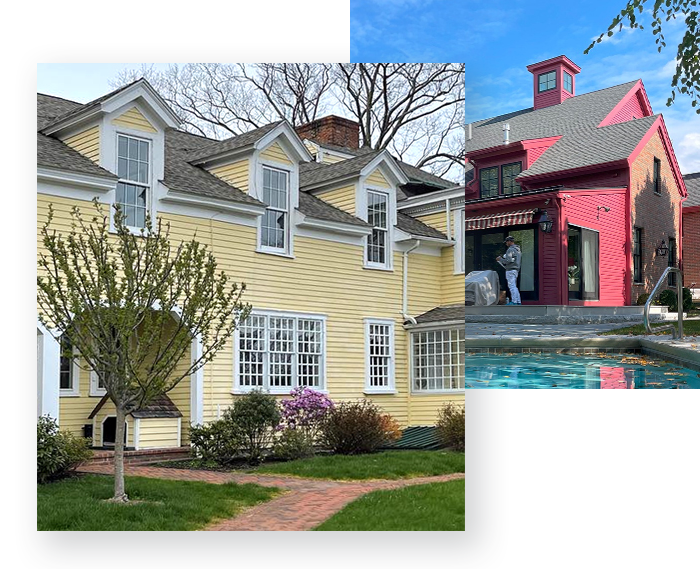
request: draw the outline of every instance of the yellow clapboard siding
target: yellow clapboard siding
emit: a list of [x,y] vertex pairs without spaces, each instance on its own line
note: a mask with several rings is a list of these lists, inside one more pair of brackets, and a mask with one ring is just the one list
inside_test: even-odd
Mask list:
[[152,133],[156,133],[158,131],[139,110],[135,105],[118,117],[112,120],[112,124],[131,129]]
[[331,190],[317,195],[322,200],[350,214],[355,215],[356,209],[356,193],[354,184],[346,187]]
[[457,393],[453,394],[428,394],[412,395],[410,402],[411,416],[411,425],[433,426],[437,421],[439,409],[448,404],[452,404],[456,406],[463,407],[465,403],[464,393]]
[[247,158],[233,163],[220,166],[211,169],[210,172],[225,182],[247,193],[249,189],[249,162]]
[[289,165],[293,164],[287,155],[281,147],[278,142],[275,142],[262,151],[260,155],[262,159],[266,159],[285,164]]
[[424,223],[440,231],[445,234],[447,234],[447,217],[446,212],[442,212],[434,213],[424,215],[416,214],[410,214],[414,217]]
[[377,168],[367,177],[366,182],[367,184],[373,186],[378,186],[384,188],[390,188],[390,184],[388,183],[386,179],[381,172],[379,168]]
[[441,304],[444,305],[464,303],[464,273],[455,273],[454,247],[443,248],[441,253],[442,261],[441,292]]
[[171,448],[178,446],[178,439],[177,435],[178,429],[178,418],[141,418],[139,421],[139,449]]
[[99,124],[95,126],[64,139],[63,142],[92,161],[99,163],[100,155],[100,129]]
[[[163,221],[170,221],[173,246],[195,234],[216,256],[219,267],[233,279],[246,282],[248,288],[243,299],[257,308],[326,314],[326,384],[332,398],[339,401],[362,398],[365,384],[365,354],[364,317],[389,318],[395,322],[395,394],[370,396],[387,412],[391,413],[402,425],[425,424],[435,416],[440,405],[446,401],[463,399],[464,393],[413,397],[409,394],[408,333],[402,326],[402,254],[394,253],[394,271],[371,271],[363,268],[364,247],[298,236],[294,239],[294,260],[256,253],[256,229],[217,220],[207,220],[171,214],[162,214]],[[416,315],[440,305],[447,259],[453,253],[450,247],[441,257],[413,253],[409,254],[409,313]],[[234,402],[233,342],[231,340],[203,370],[203,414],[205,422],[214,419]],[[39,227],[45,222],[48,202],[54,203],[56,225],[62,232],[70,229],[69,211],[73,204],[86,211],[91,203],[39,194],[37,207]],[[99,399],[82,396],[73,401],[61,400],[61,419],[79,429]],[[182,437],[186,445],[190,413],[190,384],[187,378],[168,394],[182,412]],[[81,396],[89,384],[81,379]]]

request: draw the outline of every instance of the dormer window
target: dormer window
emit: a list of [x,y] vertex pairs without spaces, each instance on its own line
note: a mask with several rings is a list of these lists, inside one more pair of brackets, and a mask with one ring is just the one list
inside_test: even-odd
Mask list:
[[564,88],[567,92],[572,93],[573,93],[573,79],[572,75],[565,71],[563,73],[563,82]]
[[117,154],[117,173],[119,180],[117,184],[115,204],[119,206],[124,216],[124,224],[130,228],[137,229],[144,229],[150,185],[150,150],[148,141],[124,135],[118,135]]
[[538,92],[543,92],[555,89],[556,87],[556,71],[551,71],[551,72],[540,74],[538,77]]
[[286,252],[287,248],[288,217],[289,211],[289,195],[288,172],[263,166],[263,201],[267,207],[262,219],[261,230],[261,244],[263,249]]
[[368,265],[374,266],[387,267],[387,254],[388,232],[389,228],[388,221],[388,208],[389,196],[385,193],[373,191],[368,191],[367,196],[367,221],[372,227],[372,234],[368,236],[366,257]]

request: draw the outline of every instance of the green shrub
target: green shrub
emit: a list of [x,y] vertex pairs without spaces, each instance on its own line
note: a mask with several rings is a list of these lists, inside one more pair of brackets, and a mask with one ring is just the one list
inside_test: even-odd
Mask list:
[[242,436],[242,449],[250,463],[255,464],[263,460],[265,450],[271,448],[275,434],[275,430],[281,422],[280,410],[276,399],[272,396],[261,391],[255,390],[236,398],[233,405],[227,412],[230,419],[236,425]]
[[321,440],[323,444],[338,454],[360,454],[373,452],[383,445],[395,438],[398,431],[397,424],[390,415],[383,414],[378,406],[368,399],[358,401],[341,403],[333,408],[324,418],[321,428]]
[[314,455],[314,449],[313,442],[305,430],[299,429],[285,428],[275,441],[273,447],[273,456],[279,460],[295,460],[309,457]]
[[[644,293],[639,296],[636,302],[637,306],[644,306],[646,303],[650,295],[648,293]],[[658,295],[651,304],[656,306],[661,305],[660,301]]]
[[224,413],[224,417],[205,425],[197,425],[190,428],[190,440],[194,454],[206,463],[215,464],[221,466],[225,466],[229,464],[240,454],[243,443],[242,434],[236,423],[232,421],[229,413]]
[[465,447],[465,407],[449,404],[442,407],[439,411],[436,425],[438,437],[443,444],[448,447],[458,451],[464,451]]
[[[677,293],[676,289],[666,289],[659,296],[660,305],[668,306],[670,312],[678,312]],[[692,308],[692,294],[689,288],[683,288],[682,298],[683,296],[683,311],[688,313]]]
[[39,418],[37,424],[37,482],[43,483],[67,476],[82,463],[91,457],[92,452],[88,447],[88,443],[86,439],[76,437],[71,433],[59,430],[56,420],[47,416]]

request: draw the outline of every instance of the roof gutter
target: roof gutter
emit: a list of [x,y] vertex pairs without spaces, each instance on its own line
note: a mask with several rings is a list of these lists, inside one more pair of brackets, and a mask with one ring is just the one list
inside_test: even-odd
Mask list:
[[402,316],[404,323],[409,322],[414,325],[417,324],[416,319],[408,314],[408,254],[420,246],[421,242],[418,238],[412,247],[403,252],[403,281]]

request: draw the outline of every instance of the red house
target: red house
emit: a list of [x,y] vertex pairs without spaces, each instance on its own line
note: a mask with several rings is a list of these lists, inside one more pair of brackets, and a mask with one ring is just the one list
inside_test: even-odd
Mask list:
[[589,93],[576,95],[576,75],[582,70],[564,55],[528,66],[533,76],[533,107],[467,125],[466,158],[473,171],[466,188],[465,221],[466,245],[466,270],[499,270],[505,291],[505,278],[494,258],[505,251],[504,237],[512,233],[523,252],[519,283],[523,304],[618,306],[635,304],[641,294],[650,292],[666,266],[681,262],[681,202],[686,198],[686,190],[662,116],[653,114],[641,79]]
[[684,285],[692,290],[694,299],[700,300],[700,172],[685,175],[684,179],[688,194],[687,200],[683,202],[682,220],[683,224],[683,238],[688,245],[685,250],[683,262],[684,278]]

